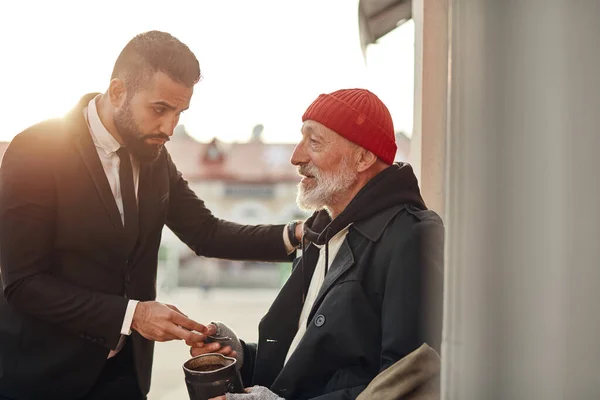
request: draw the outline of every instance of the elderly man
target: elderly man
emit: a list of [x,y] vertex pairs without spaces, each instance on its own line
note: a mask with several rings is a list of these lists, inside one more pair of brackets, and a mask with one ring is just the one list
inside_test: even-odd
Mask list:
[[245,394],[227,394],[227,399],[352,399],[357,397],[375,376],[425,343],[439,350],[441,331],[443,264],[443,225],[439,216],[425,207],[413,169],[406,163],[393,164],[396,148],[393,124],[389,111],[376,95],[364,89],[348,89],[320,95],[303,114],[302,137],[291,158],[302,178],[298,188],[297,201],[300,207],[316,211],[305,224],[302,256],[295,260],[292,274],[259,325],[259,344],[244,343],[223,323],[217,322],[218,333],[234,337],[233,346],[220,349],[217,344],[195,344],[191,350],[192,355],[218,351],[238,357],[245,386],[254,386]]

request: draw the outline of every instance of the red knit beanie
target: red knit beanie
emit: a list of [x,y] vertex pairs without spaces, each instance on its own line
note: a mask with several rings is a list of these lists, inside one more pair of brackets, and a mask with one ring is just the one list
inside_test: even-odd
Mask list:
[[329,94],[321,94],[308,108],[302,117],[302,121],[311,120],[318,122],[354,143],[372,152],[387,164],[392,164],[397,150],[392,119],[388,109],[385,105],[376,95],[365,89],[342,89]]

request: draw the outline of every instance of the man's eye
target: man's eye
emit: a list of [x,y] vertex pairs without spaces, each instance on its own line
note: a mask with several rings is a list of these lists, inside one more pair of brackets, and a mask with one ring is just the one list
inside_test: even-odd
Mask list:
[[162,115],[163,114],[165,109],[161,107],[157,107],[159,108],[154,108],[154,112],[159,115]]

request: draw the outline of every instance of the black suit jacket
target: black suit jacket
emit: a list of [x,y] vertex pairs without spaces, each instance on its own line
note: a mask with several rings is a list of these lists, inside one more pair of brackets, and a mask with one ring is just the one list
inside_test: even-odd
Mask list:
[[[93,385],[106,361],[109,351],[117,346],[128,298],[144,301],[155,299],[157,259],[162,230],[165,223],[183,241],[199,255],[231,259],[288,260],[282,238],[283,226],[243,226],[217,219],[187,185],[165,149],[155,163],[141,165],[138,194],[140,228],[136,247],[128,246],[117,207],[82,112],[95,93],[84,97],[70,114],[64,118],[42,122],[16,136],[5,153],[0,172],[0,266],[4,296],[0,296],[0,395],[18,398],[77,398],[83,396]],[[140,387],[143,393],[149,392],[153,344],[134,332],[131,336]]]

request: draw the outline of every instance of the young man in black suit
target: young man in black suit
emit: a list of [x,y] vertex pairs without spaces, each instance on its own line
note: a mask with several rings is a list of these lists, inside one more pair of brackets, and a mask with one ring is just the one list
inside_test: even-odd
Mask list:
[[177,169],[164,145],[172,135],[181,113],[188,108],[194,88],[200,77],[199,63],[188,47],[168,33],[153,31],[135,36],[117,58],[108,89],[104,94],[86,94],[66,117],[42,122],[17,135],[6,152],[0,170],[0,259],[3,294],[0,298],[0,398],[19,399],[41,398],[80,399],[143,399],[149,391],[154,341],[181,339],[191,344],[210,332],[202,325],[189,319],[173,306],[155,302],[157,257],[164,224],[199,255],[232,259],[285,261],[293,250],[288,235],[294,240],[294,226],[242,226],[216,218],[190,188]]

